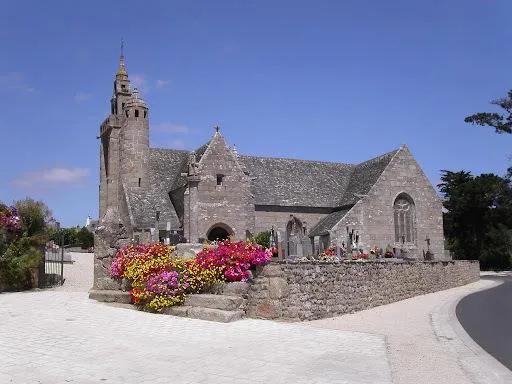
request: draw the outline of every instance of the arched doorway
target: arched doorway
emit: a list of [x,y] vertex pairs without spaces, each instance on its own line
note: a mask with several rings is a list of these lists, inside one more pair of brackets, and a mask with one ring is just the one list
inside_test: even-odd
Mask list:
[[220,223],[212,226],[209,230],[207,234],[207,239],[210,241],[222,241],[228,239],[233,233],[232,229],[228,226],[222,223]]

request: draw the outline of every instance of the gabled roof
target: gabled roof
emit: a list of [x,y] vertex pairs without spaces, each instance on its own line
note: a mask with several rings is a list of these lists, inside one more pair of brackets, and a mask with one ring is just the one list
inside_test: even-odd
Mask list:
[[332,229],[334,225],[335,225],[350,211],[351,207],[337,211],[336,211],[328,215],[321,220],[312,228],[310,230],[308,234],[309,237],[325,235],[328,234],[328,230]]
[[372,159],[356,165],[353,168],[349,183],[337,205],[341,207],[353,204],[355,204],[362,196],[367,194],[372,186],[376,183],[378,179],[393,157],[400,149],[397,149],[390,152]]
[[336,207],[339,200],[348,184],[353,166],[348,164],[278,158],[273,158],[246,156],[239,156],[239,160],[246,168],[252,181],[251,186],[256,205],[298,206],[311,207]]
[[[311,233],[323,234],[339,221],[351,206],[370,190],[399,149],[356,165],[352,164],[291,159],[248,156],[238,156],[239,163],[249,174],[255,205],[264,205],[294,207],[307,207],[330,208],[337,210],[325,218],[312,229]],[[176,229],[179,225],[177,213],[169,197],[169,193],[181,194],[186,184],[186,178],[180,175],[188,171],[188,157],[191,152],[183,150],[150,148],[150,182],[147,189],[135,188],[125,191],[135,225],[140,228],[153,227],[155,222],[155,211],[160,210],[160,223],[172,222],[171,226]],[[211,141],[196,150],[196,161],[200,161]],[[174,196],[176,201],[182,198]]]
[[[184,157],[179,171],[169,191],[174,191],[179,189],[183,187],[187,184],[187,177],[180,174],[188,172],[188,156],[192,153],[188,151],[184,151],[186,153]],[[195,150],[196,156],[196,162],[199,162],[210,144],[211,140]],[[170,149],[167,151],[178,151],[176,150]]]
[[156,219],[156,211],[160,212],[158,224],[161,229],[165,228],[167,222],[171,222],[171,228],[175,229],[179,227],[179,221],[176,213],[168,193],[170,191],[174,181],[179,175],[183,162],[186,162],[189,151],[164,149],[150,148],[149,177],[149,181],[147,187],[143,188],[134,187],[125,189],[125,193],[133,225],[138,228],[146,228],[155,227]]

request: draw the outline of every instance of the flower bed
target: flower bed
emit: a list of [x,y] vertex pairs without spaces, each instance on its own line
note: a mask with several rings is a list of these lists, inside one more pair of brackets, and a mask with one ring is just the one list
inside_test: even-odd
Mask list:
[[174,256],[175,247],[159,244],[132,244],[120,249],[111,264],[110,275],[116,279],[126,279],[130,281],[132,287],[130,291],[133,303],[145,310],[158,311],[171,306],[183,303],[187,294],[196,293],[203,291],[215,283],[225,281],[244,281],[250,277],[250,268],[266,263],[271,260],[271,251],[253,243],[225,241],[206,246],[194,259],[183,259]]

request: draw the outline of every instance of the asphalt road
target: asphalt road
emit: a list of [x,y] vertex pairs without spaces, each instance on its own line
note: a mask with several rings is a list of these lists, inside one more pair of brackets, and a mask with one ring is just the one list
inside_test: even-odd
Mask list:
[[457,306],[456,311],[457,318],[470,337],[489,353],[508,368],[512,371],[512,273],[508,272],[506,276],[484,276],[483,279],[496,279],[503,280],[504,283],[494,288],[478,292],[470,295],[462,299]]

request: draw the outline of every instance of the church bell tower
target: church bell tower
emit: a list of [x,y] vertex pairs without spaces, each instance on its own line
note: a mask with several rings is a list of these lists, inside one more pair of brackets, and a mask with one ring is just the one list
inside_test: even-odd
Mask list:
[[110,114],[102,123],[100,129],[100,177],[99,196],[100,204],[99,215],[100,221],[109,208],[123,216],[121,210],[127,204],[121,204],[126,192],[123,188],[141,188],[148,185],[149,143],[149,109],[136,88],[132,90],[126,67],[124,52],[124,47],[122,43],[118,66],[113,85],[113,93],[110,102]]

